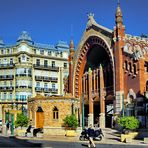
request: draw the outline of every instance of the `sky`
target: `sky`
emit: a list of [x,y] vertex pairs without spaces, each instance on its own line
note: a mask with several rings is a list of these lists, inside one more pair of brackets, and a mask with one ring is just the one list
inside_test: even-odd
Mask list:
[[[86,27],[87,19],[87,13],[94,13],[94,17],[97,23],[112,30],[115,25],[115,14],[117,6],[117,0],[0,0],[0,36],[3,40],[5,44],[15,44],[17,39],[22,31],[24,30],[28,32],[34,41],[38,43],[42,43],[54,45],[60,40],[65,41],[69,44],[71,37],[73,38],[76,47],[80,41],[81,38]],[[120,4],[123,16],[123,21],[126,28],[126,33],[129,34],[138,36],[142,34],[148,34],[148,0],[120,0]]]

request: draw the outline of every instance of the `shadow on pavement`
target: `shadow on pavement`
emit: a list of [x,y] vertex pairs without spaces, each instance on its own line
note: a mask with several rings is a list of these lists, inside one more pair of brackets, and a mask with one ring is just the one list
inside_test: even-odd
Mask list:
[[41,143],[37,143],[29,142],[28,140],[24,139],[17,139],[17,138],[13,136],[14,137],[6,137],[0,136],[0,141],[1,141],[0,143],[0,147],[22,147],[20,148],[25,147],[25,148],[28,147],[34,147],[38,148],[42,147],[42,144]]

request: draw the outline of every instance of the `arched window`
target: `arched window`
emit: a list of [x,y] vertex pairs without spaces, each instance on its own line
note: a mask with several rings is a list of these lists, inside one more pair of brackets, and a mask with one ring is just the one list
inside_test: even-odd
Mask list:
[[129,72],[132,73],[132,65],[133,64],[129,63]]
[[134,75],[136,75],[136,63],[135,65],[134,63],[133,68]]
[[58,119],[59,115],[58,114],[58,110],[56,106],[53,108],[53,119]]
[[128,70],[128,63],[129,62],[125,61],[125,70],[129,71]]
[[148,80],[146,83],[146,91],[148,91]]

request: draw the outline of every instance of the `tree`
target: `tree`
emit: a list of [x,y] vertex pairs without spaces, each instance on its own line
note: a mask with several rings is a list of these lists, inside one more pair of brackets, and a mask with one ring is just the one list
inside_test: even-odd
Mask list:
[[27,127],[29,120],[27,117],[26,115],[25,117],[25,115],[21,113],[22,114],[17,114],[17,118],[15,122],[15,127],[19,127],[19,125],[22,129],[23,125],[25,127]]
[[75,115],[68,115],[63,119],[65,127],[68,127],[72,129],[76,129],[78,126],[78,121]]

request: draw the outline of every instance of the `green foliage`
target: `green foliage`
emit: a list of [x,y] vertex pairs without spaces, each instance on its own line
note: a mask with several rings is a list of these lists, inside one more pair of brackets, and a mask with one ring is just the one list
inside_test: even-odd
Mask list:
[[75,115],[68,115],[62,120],[64,121],[64,125],[67,127],[76,128],[78,127],[78,121]]
[[117,121],[119,125],[123,127],[123,129],[134,130],[138,128],[139,128],[139,120],[133,116],[127,116],[123,117],[118,118],[118,120]]
[[22,114],[17,114],[17,118],[15,122],[15,127],[19,127],[20,125],[21,129],[23,127],[27,127],[29,120],[27,117],[26,115],[25,117],[25,115],[21,113]]

